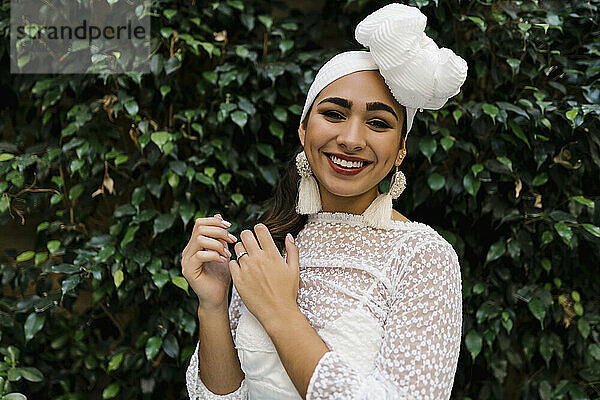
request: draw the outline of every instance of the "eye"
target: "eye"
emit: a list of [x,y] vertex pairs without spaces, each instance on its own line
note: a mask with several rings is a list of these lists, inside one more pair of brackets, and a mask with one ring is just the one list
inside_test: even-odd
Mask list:
[[327,117],[335,119],[343,119],[344,117],[342,114],[336,111],[330,110],[325,111],[321,112],[321,114]]
[[392,127],[386,122],[382,120],[373,120],[369,122],[376,128],[381,129],[388,129]]

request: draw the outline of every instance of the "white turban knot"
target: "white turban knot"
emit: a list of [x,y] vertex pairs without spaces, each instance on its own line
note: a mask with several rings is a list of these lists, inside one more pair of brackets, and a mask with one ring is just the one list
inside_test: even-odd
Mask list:
[[441,108],[449,98],[457,94],[466,78],[468,69],[466,61],[447,48],[439,48],[434,41],[424,33],[427,18],[419,9],[401,4],[395,3],[381,8],[371,14],[358,24],[355,31],[355,37],[357,41],[368,48],[380,72],[395,98],[404,106],[412,108],[437,109]]

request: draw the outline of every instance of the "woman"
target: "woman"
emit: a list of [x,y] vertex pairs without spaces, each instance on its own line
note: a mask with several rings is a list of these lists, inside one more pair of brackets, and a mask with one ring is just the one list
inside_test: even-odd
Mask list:
[[[199,298],[199,341],[187,371],[187,388],[191,399],[449,399],[460,348],[462,316],[460,267],[453,247],[428,225],[410,221],[392,208],[392,200],[402,192],[405,182],[398,168],[405,155],[405,141],[418,107],[437,109],[458,92],[466,77],[466,62],[447,49],[439,49],[424,33],[426,18],[418,9],[393,3],[368,16],[356,27],[356,39],[370,50],[340,53],[327,62],[319,71],[309,91],[298,131],[301,148],[278,187],[272,206],[253,229],[241,231],[240,242],[226,230],[231,225],[220,216],[197,219],[191,238],[183,253],[182,272]],[[378,194],[378,185],[396,165],[389,192]],[[231,260],[228,245],[232,243],[238,260]],[[234,280],[230,305],[227,299],[229,283]]]

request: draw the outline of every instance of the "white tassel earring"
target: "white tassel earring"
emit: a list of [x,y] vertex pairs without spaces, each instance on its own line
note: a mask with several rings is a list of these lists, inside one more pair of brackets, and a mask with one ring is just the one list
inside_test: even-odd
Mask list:
[[[406,186],[406,179],[402,171],[399,170],[399,165],[396,165],[396,171],[393,176],[391,182],[388,192],[380,194],[369,206],[362,214],[368,225],[376,228],[387,229],[391,228],[393,224],[392,215],[392,200],[398,198],[404,190]],[[407,153],[404,147],[401,151],[401,161]]]
[[322,207],[318,185],[314,177],[304,151],[302,151],[296,155],[296,165],[297,171],[301,178],[299,183],[298,192],[298,197],[296,207],[296,212],[299,214],[313,214],[321,211]]

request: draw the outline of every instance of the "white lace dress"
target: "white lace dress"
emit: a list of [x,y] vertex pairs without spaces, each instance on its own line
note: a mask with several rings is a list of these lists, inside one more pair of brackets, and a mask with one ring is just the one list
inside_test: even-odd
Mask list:
[[[391,230],[376,229],[366,226],[362,215],[321,212],[310,216],[308,222],[295,239],[300,252],[300,280],[298,298],[299,308],[330,350],[319,361],[310,379],[306,399],[449,399],[459,355],[462,320],[462,294],[460,266],[453,247],[431,227],[423,223],[395,221]],[[188,393],[192,400],[203,399],[295,400],[301,398],[282,365],[272,341],[256,318],[247,310],[234,286],[229,311],[232,334],[245,378],[237,390],[227,395],[217,395],[209,391],[198,377],[198,344],[185,374]]]

